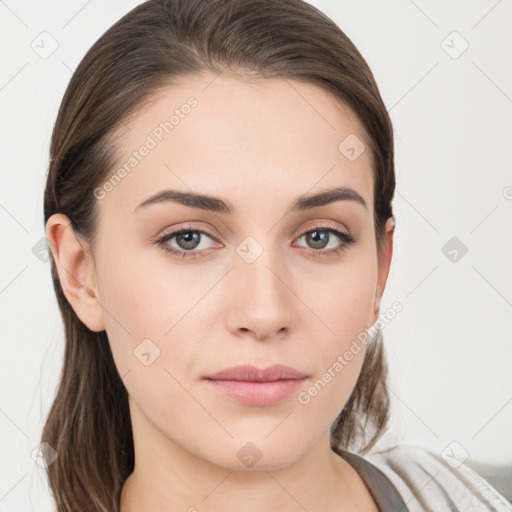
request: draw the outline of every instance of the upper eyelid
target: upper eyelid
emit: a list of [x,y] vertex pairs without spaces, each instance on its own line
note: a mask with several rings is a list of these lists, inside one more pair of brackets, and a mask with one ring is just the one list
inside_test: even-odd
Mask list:
[[348,230],[346,230],[333,223],[326,221],[324,222],[319,222],[313,225],[308,227],[301,231],[299,236],[315,229],[328,231],[329,230],[339,231],[348,234]]
[[217,233],[219,234],[211,234],[205,229],[187,224],[186,224],[179,227],[170,229],[167,233],[165,229],[161,237],[164,237],[170,235],[174,235],[181,232],[199,232],[206,235],[211,236],[219,236],[220,238],[220,233],[218,233],[216,229],[212,229],[213,233]]
[[[306,233],[313,230],[318,229],[328,230],[330,229],[342,232],[343,233],[349,234],[349,230],[342,228],[331,222],[327,221],[321,222],[321,221],[316,223],[301,230],[297,236],[301,236]],[[208,230],[204,229],[194,226],[189,225],[185,225],[170,230],[167,234],[165,231],[159,238],[166,237],[166,236],[179,234],[181,232],[199,232],[208,236],[222,236],[219,234],[210,234]],[[214,233],[218,233],[215,229]]]

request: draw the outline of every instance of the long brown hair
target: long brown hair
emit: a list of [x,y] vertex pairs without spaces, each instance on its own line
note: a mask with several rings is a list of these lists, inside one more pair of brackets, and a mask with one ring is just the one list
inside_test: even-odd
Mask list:
[[[69,216],[73,230],[92,247],[98,224],[98,213],[94,190],[112,173],[115,160],[117,128],[145,102],[175,79],[209,71],[216,74],[225,71],[248,77],[293,79],[317,86],[330,93],[355,113],[366,131],[373,160],[374,186],[374,226],[379,257],[385,245],[385,223],[392,214],[392,201],[395,185],[392,125],[371,70],[355,46],[335,23],[314,7],[300,0],[150,0],[134,8],[105,32],[88,51],[73,74],[61,103],[51,139],[49,170],[44,195],[44,223],[56,212]],[[134,467],[134,449],[127,393],[113,360],[106,332],[91,332],[80,320],[64,296],[52,257],[51,268],[54,287],[65,328],[65,355],[58,390],[45,424],[41,439],[57,451],[58,457],[47,469],[49,484],[59,511],[118,511],[122,486]],[[386,386],[387,369],[380,332],[377,338],[369,344],[356,385],[344,408],[331,427],[331,445],[366,453],[388,428],[389,398]]]

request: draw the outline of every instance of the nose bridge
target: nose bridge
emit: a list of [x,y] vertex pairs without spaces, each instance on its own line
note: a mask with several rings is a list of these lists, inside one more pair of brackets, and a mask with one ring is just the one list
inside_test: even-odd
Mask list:
[[245,289],[252,295],[256,295],[253,300],[259,297],[269,300],[277,295],[288,295],[283,291],[287,289],[282,281],[286,278],[280,275],[284,272],[285,265],[281,265],[284,255],[279,253],[281,247],[272,247],[272,236],[267,236],[264,241],[260,242],[250,235],[237,247],[237,261],[235,265],[235,270],[239,279],[245,283]]
[[234,282],[233,289],[233,311],[237,311],[236,318],[237,328],[246,328],[254,331],[259,335],[269,335],[278,331],[284,327],[290,327],[293,317],[293,294],[288,287],[289,276],[283,261],[286,255],[279,253],[283,248],[271,246],[272,235],[268,235],[262,243],[254,237],[249,236],[240,243],[236,249],[236,258],[231,278]]

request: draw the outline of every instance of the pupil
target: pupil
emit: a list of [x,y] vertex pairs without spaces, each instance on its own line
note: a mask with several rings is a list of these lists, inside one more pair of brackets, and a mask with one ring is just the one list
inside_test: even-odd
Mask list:
[[[195,244],[197,245],[199,241],[199,233],[193,232],[189,232],[185,233],[182,233],[178,235],[177,236],[177,241],[179,246],[183,249],[194,249],[195,247],[194,243]],[[180,242],[181,240],[184,240],[184,248]]]

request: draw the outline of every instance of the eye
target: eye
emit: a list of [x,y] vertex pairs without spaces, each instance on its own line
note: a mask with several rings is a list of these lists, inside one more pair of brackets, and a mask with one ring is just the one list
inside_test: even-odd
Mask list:
[[[326,225],[318,225],[308,229],[299,236],[298,240],[305,239],[307,244],[313,249],[313,255],[326,256],[334,256],[340,254],[356,241],[352,235],[341,230],[333,225],[330,224]],[[332,247],[326,250],[326,248],[331,241],[332,235],[342,241],[337,243]]]
[[[184,227],[165,235],[156,242],[164,251],[178,257],[184,258],[201,256],[200,255],[207,249],[199,247],[202,241],[201,239],[205,237],[212,239],[210,235],[204,231],[192,228],[191,226],[184,226]],[[174,238],[176,239],[177,248],[167,243]],[[199,253],[193,249],[204,249]]]
[[[340,254],[356,241],[354,237],[331,224],[310,227],[299,236],[297,240],[305,239],[307,244],[311,246],[308,252],[314,256],[334,256]],[[213,237],[203,230],[195,229],[191,226],[184,226],[164,236],[154,242],[158,245],[167,253],[183,259],[188,258],[194,258],[204,256],[210,252],[211,248],[205,247],[200,247],[205,237],[213,241]],[[329,249],[325,248],[332,242],[333,234],[335,239],[342,240]],[[178,247],[169,244],[174,238]]]

